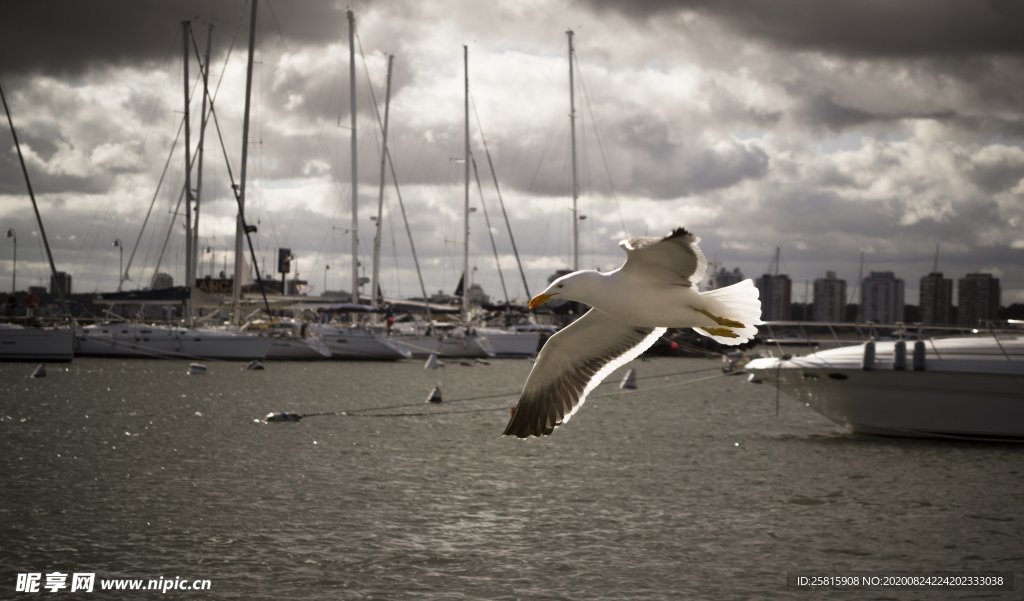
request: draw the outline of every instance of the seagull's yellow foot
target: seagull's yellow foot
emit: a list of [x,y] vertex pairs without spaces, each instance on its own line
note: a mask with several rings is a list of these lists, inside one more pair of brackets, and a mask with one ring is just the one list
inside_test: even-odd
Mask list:
[[707,310],[694,308],[694,310],[704,315],[719,325],[722,326],[734,328],[744,328],[744,324],[730,319],[715,315],[708,311]]
[[710,334],[716,336],[728,338],[737,338],[740,336],[734,332],[726,327],[712,327],[703,329]]

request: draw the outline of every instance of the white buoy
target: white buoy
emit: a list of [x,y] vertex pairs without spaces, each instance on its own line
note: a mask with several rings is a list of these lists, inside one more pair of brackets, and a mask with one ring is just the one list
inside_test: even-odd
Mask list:
[[206,365],[199,363],[191,363],[189,367],[188,375],[207,375],[208,369]]
[[426,400],[427,403],[438,404],[442,402],[442,396],[441,392],[440,385],[434,387],[432,391]]
[[245,370],[264,370],[265,368],[262,363],[258,360],[251,360],[246,366]]
[[32,373],[30,377],[37,378],[46,377],[46,370],[44,364],[39,364]]
[[437,358],[436,354],[430,354],[427,359],[424,365],[424,369],[436,369],[444,366],[444,364]]
[[636,378],[636,374],[634,369],[629,369],[620,384],[620,389],[635,390],[637,387]]

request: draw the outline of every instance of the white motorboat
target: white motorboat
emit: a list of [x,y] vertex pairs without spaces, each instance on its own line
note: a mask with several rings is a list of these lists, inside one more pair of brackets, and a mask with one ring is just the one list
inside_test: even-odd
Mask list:
[[39,328],[25,327],[21,325],[2,323],[0,327],[0,361],[71,361],[73,357],[74,330],[67,328],[60,329],[54,328]]
[[265,359],[271,345],[269,339],[252,335],[232,329],[218,328],[192,328],[136,323],[111,323],[85,326],[77,329],[75,355],[90,356],[152,358],[191,358],[233,360]]
[[394,339],[384,334],[373,331],[359,324],[349,325],[327,323],[329,324],[310,324],[309,327],[326,345],[334,359],[353,360],[396,360],[413,357],[411,353]]
[[912,340],[869,341],[862,344],[829,349],[798,357],[787,356],[755,359],[746,364],[745,369],[796,398],[825,417],[856,432],[881,435],[1015,441],[1024,442],[1024,333],[989,333],[980,335]]

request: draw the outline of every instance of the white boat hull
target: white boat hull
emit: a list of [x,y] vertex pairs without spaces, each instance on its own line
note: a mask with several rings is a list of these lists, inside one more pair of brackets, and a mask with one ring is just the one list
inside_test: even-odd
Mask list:
[[409,335],[399,335],[392,338],[409,351],[413,357],[424,358],[434,355],[439,357],[456,358],[491,358],[496,356],[489,339],[481,336]]
[[73,354],[74,331],[70,329],[51,329],[11,327],[0,328],[0,361],[72,361]]
[[328,325],[313,325],[314,330],[329,350],[333,359],[352,360],[397,360],[412,357],[411,353],[401,345],[395,342],[393,338],[359,327],[350,328]]
[[[782,369],[777,374],[780,388],[823,416],[856,432],[883,435],[966,438],[979,439],[1018,439],[1024,441],[1024,376],[955,373],[845,370],[831,370],[826,374],[815,374],[794,370]],[[771,380],[777,375],[766,371],[765,378]],[[845,380],[837,380],[836,376],[846,376]]]
[[330,359],[332,354],[326,345],[315,332],[310,330],[310,324],[290,319],[269,321],[260,320],[246,324],[242,330],[252,335],[262,337],[269,341],[269,347],[266,359],[271,360],[317,360]]
[[111,324],[81,328],[76,333],[76,355],[133,358],[192,358],[230,360],[242,360],[265,359],[270,348],[270,341],[266,338],[244,334],[228,330],[175,328],[163,326],[151,326],[136,324]]
[[878,343],[874,362],[868,362],[868,369],[856,363],[864,363],[864,346],[837,349],[790,359],[757,359],[747,364],[746,369],[779,388],[830,420],[859,433],[902,436],[1024,441],[1024,355],[1019,354],[1024,347],[1019,339],[1005,339],[987,349],[976,339],[963,343],[947,339],[927,343],[928,351],[921,369],[915,370],[909,362],[904,369],[893,368],[894,342]]
[[496,357],[531,357],[537,354],[540,343],[541,333],[537,332],[489,331],[482,332],[487,339]]
[[310,339],[279,337],[267,337],[270,343],[267,355],[267,360],[320,360],[332,358],[332,354],[327,346],[318,339]]

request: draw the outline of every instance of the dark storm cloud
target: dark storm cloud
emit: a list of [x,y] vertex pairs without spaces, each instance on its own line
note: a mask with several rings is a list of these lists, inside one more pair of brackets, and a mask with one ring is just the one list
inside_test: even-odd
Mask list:
[[[853,278],[862,249],[879,269],[886,260],[910,283],[929,269],[936,242],[941,241],[946,271],[1004,270],[1004,289],[1023,299],[1019,192],[1024,171],[1024,49],[1023,15],[1015,4],[958,1],[682,0],[410,3],[406,0],[353,1],[367,65],[358,60],[360,224],[367,228],[377,200],[380,137],[365,84],[370,77],[383,108],[384,52],[397,53],[388,140],[429,289],[448,288],[457,278],[463,192],[462,43],[470,44],[470,85],[531,280],[538,285],[569,251],[571,185],[565,26],[575,27],[581,95],[577,96],[580,184],[585,207],[583,249],[604,268],[622,261],[614,242],[621,236],[660,231],[665,223],[694,227],[723,261],[765,270],[775,245],[802,270],[790,273],[796,282],[834,268]],[[62,264],[86,287],[111,288],[118,257],[109,244],[116,237],[133,237],[140,227],[181,115],[181,19],[193,17],[201,48],[208,19],[215,19],[213,75],[228,67],[216,108],[236,182],[239,176],[248,0],[52,0],[12,0],[0,8],[0,75],[6,75],[16,121]],[[346,271],[349,237],[349,166],[347,0],[261,0],[248,176],[249,217],[260,226],[257,245],[268,253],[282,245],[301,253],[302,274]],[[218,271],[233,227],[233,200],[218,139],[208,130],[203,184],[203,243],[215,247]],[[0,219],[20,232],[33,229],[13,145],[0,135]],[[179,144],[143,244],[152,251],[135,262],[152,268],[182,184],[182,152]],[[389,175],[384,221],[396,230],[401,265],[409,261]],[[474,214],[472,252],[491,261],[480,210]],[[489,204],[494,195],[473,117],[474,147]],[[165,263],[180,264],[181,236],[173,236]],[[480,280],[493,295],[498,287],[480,259]],[[372,230],[362,229],[362,262],[367,263]],[[238,29],[230,63],[223,56]]]
[[589,5],[647,21],[686,10],[706,15],[723,22],[740,33],[787,48],[869,57],[912,57],[925,55],[1024,54],[1024,4],[1013,0],[923,0],[894,2],[887,0],[783,0],[768,2],[757,0],[583,0]]
[[[113,174],[105,171],[95,171],[84,175],[48,171],[33,163],[27,166],[35,194],[72,192],[90,194],[102,193],[108,189],[114,178]],[[27,187],[12,139],[9,135],[9,131],[0,131],[0,195],[10,194],[16,196],[23,196],[28,201]],[[33,135],[19,136],[23,149],[30,148],[44,161],[58,151],[56,145],[44,136]]]
[[967,174],[971,181],[986,192],[993,193],[1003,192],[1017,185],[1024,176],[1024,151],[1017,147],[993,146],[986,149],[974,157],[968,170]]
[[[249,12],[249,0],[107,0],[93,1],[71,0],[4,0],[0,23],[0,72],[10,75],[32,72],[45,72],[64,75],[75,75],[97,64],[137,64],[180,56],[180,21],[195,19],[201,40],[205,35],[205,23],[212,21],[217,25],[216,37],[226,39],[240,27],[237,44],[246,44]],[[260,3],[259,13],[264,16],[261,32],[279,31],[284,35],[302,35],[305,42],[314,43],[339,39],[345,25],[345,7],[333,2]]]
[[814,126],[822,126],[835,131],[866,125],[875,122],[898,121],[904,119],[926,119],[939,121],[953,119],[956,115],[951,111],[924,112],[902,111],[893,113],[887,112],[873,112],[845,106],[840,102],[823,95],[803,98],[798,104],[793,112],[794,117],[802,123]]

